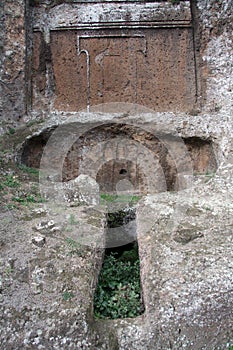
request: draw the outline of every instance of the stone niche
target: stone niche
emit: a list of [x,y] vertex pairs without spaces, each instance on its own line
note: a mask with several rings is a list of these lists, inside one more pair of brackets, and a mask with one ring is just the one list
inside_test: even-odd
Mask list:
[[196,88],[197,84],[196,79],[192,19],[189,1],[182,1],[178,4],[173,4],[169,1],[125,1],[121,0],[113,1],[88,1],[83,2],[79,1],[60,2],[58,6],[47,5],[37,1],[34,9],[33,24],[32,87],[32,109],[39,109],[48,107],[59,110],[68,111],[74,111],[85,110],[92,106],[104,103],[117,102],[123,102],[136,103],[150,108],[156,111],[189,111],[195,107],[197,93]]
[[[104,125],[93,128],[91,131],[85,133],[78,139],[73,144],[67,152],[63,162],[62,171],[62,180],[66,182],[76,178],[81,174],[86,174],[96,180],[100,187],[100,192],[108,192],[112,193],[117,191],[117,186],[121,186],[120,190],[129,189],[128,184],[133,187],[133,192],[138,193],[148,193],[148,177],[151,181],[152,187],[154,192],[172,191],[177,190],[177,170],[186,172],[189,165],[194,175],[204,175],[216,172],[217,165],[211,140],[205,140],[198,137],[189,137],[183,138],[183,144],[188,155],[188,163],[181,158],[178,165],[174,159],[174,155],[170,152],[169,148],[173,149],[175,153],[179,152],[180,145],[180,141],[173,137],[165,135],[160,139],[148,132],[139,128],[123,124],[113,124],[109,123]],[[51,128],[36,136],[33,136],[24,143],[21,159],[22,163],[30,167],[39,168],[45,145],[55,128]],[[151,159],[155,158],[158,161],[157,166]],[[61,159],[54,159],[55,163],[60,163]],[[50,167],[51,158],[47,161]],[[55,146],[59,148],[59,141]]]

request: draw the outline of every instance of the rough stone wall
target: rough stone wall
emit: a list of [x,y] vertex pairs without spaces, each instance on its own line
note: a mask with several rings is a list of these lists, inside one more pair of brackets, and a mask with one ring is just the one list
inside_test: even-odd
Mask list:
[[[172,148],[178,152],[180,147],[180,139],[176,140],[166,135],[160,140],[155,136],[147,132],[126,124],[118,125],[111,124],[104,126],[95,128],[90,132],[85,134],[70,147],[64,160],[62,177],[64,182],[75,178],[81,174],[86,174],[96,179],[102,192],[116,192],[119,181],[129,181],[133,186],[135,193],[148,193],[148,187],[152,188],[146,181],[148,169],[154,169],[153,185],[153,192],[160,192],[166,189],[169,191],[176,189],[177,179],[177,165],[166,147],[167,143],[172,144]],[[216,172],[217,165],[211,142],[197,137],[183,138],[184,145],[187,149],[192,164],[193,172],[197,175]],[[25,142],[21,159],[23,164],[35,168],[40,168],[40,162],[47,140],[50,135],[42,132],[41,134],[33,137]],[[156,165],[152,156],[149,163],[148,151],[160,162]],[[184,161],[183,171],[188,170]],[[164,174],[165,182],[161,180],[163,177],[161,170]],[[52,146],[49,153],[54,151]]]
[[[144,296],[145,314],[138,318],[96,321],[93,317],[92,309],[94,288],[97,278],[101,260],[101,251],[95,251],[93,243],[103,242],[104,232],[104,221],[102,209],[78,207],[71,205],[55,206],[53,200],[39,208],[29,207],[14,217],[7,212],[1,214],[0,229],[1,234],[0,243],[0,273],[1,277],[0,290],[1,325],[0,340],[3,349],[44,349],[129,350],[193,349],[202,350],[229,350],[229,345],[233,343],[232,318],[232,220],[233,210],[232,191],[233,187],[232,164],[227,156],[233,154],[232,142],[233,130],[226,117],[221,120],[222,136],[219,132],[218,121],[213,121],[209,115],[202,121],[202,116],[194,116],[189,125],[187,119],[166,114],[155,121],[154,116],[147,116],[155,125],[161,123],[165,129],[164,119],[185,134],[185,124],[187,134],[198,134],[204,139],[219,139],[218,160],[225,156],[225,162],[218,170],[216,176],[211,178],[205,177],[195,189],[173,193],[168,192],[145,197],[139,204],[137,218],[142,285]],[[83,250],[79,245],[75,245],[69,238],[77,239],[81,243],[87,241],[91,249]],[[87,117],[83,117],[83,123],[87,124]],[[143,116],[137,116],[142,123]],[[61,149],[61,141],[58,137],[58,143]]]
[[[78,246],[72,247],[65,234],[71,235],[72,229],[95,242],[94,234],[102,236],[104,229],[103,216],[91,209],[86,212],[81,208],[65,207],[53,212],[53,207],[49,210],[27,208],[26,213],[18,213],[18,217],[9,216],[9,211],[1,213],[0,228],[1,233],[0,296],[1,317],[0,348],[5,349],[56,349],[69,348],[122,350],[169,349],[228,349],[233,342],[232,317],[232,235],[233,143],[231,93],[232,68],[229,62],[231,55],[231,0],[200,0],[191,4],[195,20],[195,38],[200,108],[198,116],[163,113],[159,113],[149,119],[155,126],[157,122],[166,127],[171,123],[180,136],[195,140],[197,136],[205,140],[213,140],[218,165],[217,174],[210,179],[206,176],[197,187],[192,197],[190,192],[164,193],[159,196],[149,196],[140,203],[137,216],[143,290],[146,309],[145,314],[138,319],[96,322],[92,317],[93,294],[101,258],[101,252],[79,250]],[[0,3],[4,20],[1,24],[1,38],[5,40],[0,59],[5,69],[1,71],[2,103],[3,120],[17,124],[17,118],[23,114],[25,55],[25,29],[23,25],[24,1],[5,1]],[[44,114],[47,124],[40,127],[42,131],[63,122],[67,114],[52,113]],[[35,147],[39,159],[41,148],[40,140],[35,140]],[[198,154],[202,152],[197,148],[193,154],[194,161],[199,159]],[[11,50],[15,53],[14,61],[9,59]],[[93,114],[92,121],[99,118],[101,114]],[[87,123],[87,117],[83,116],[83,122]],[[26,118],[35,117],[33,113]],[[138,118],[145,124],[146,120]]]
[[200,77],[202,80],[201,103],[204,111],[215,112],[226,112],[230,114],[232,113],[232,87],[233,69],[231,61],[233,44],[232,39],[232,0],[223,0],[219,1],[209,0],[210,1],[196,0],[196,8],[194,11],[197,23],[197,44],[200,54],[199,69]]
[[[232,28],[232,4],[230,0],[213,1],[193,0],[191,4],[194,27],[194,38],[196,65],[197,87],[197,96],[199,103],[197,110],[205,112],[227,112],[232,111],[232,65],[230,61],[232,50],[232,40],[231,36]],[[27,93],[30,89],[31,78],[30,59],[30,48],[32,43],[30,35],[31,27],[31,22],[35,16],[29,13],[29,2],[21,0],[3,0],[0,5],[1,7],[1,28],[0,39],[1,43],[0,60],[1,64],[0,77],[1,94],[0,109],[3,122],[18,124],[19,120],[24,116],[26,111],[25,102],[30,108],[30,103],[31,96]],[[43,3],[44,8],[49,7],[47,8],[56,13],[58,6],[54,5],[64,6],[61,3],[66,2],[65,6],[70,6],[71,1],[47,2],[35,1],[30,3],[36,5]],[[30,119],[34,114],[29,113],[26,119]],[[42,98],[41,103],[42,110],[45,109]],[[43,84],[43,73],[39,85]],[[53,80],[50,87],[53,91]],[[46,97],[51,98],[51,93]],[[39,111],[41,106],[36,106]],[[78,0],[73,2],[77,4]],[[50,73],[49,67],[47,73]]]
[[[3,2],[1,2],[0,5],[0,44],[1,42],[0,51],[0,66],[3,67],[4,55],[3,49],[4,31],[4,9]],[[3,108],[3,102],[1,98],[0,103],[0,109],[2,112]],[[0,92],[2,95],[2,82],[0,85]],[[3,73],[3,70],[1,67],[1,77]]]
[[0,78],[1,93],[0,108],[0,113],[3,119],[7,122],[17,122],[22,118],[25,113],[25,100],[26,96],[25,92],[26,86],[25,78],[26,48],[26,27],[25,18],[26,8],[25,10],[26,2],[23,0],[3,0],[1,3],[1,36],[0,38],[1,42],[0,63],[1,61]]

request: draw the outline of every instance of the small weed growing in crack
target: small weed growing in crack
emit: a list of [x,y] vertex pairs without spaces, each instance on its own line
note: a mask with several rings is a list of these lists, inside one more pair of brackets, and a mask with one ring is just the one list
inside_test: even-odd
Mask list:
[[65,240],[69,250],[68,254],[69,256],[76,255],[80,257],[84,256],[83,255],[83,249],[80,243],[76,242],[76,241],[69,237],[67,237],[66,240]]
[[70,214],[69,219],[69,224],[71,225],[75,225],[79,222],[75,220],[75,218],[74,214]]
[[63,300],[66,301],[67,301],[73,298],[74,296],[74,294],[72,292],[66,291],[63,293]]
[[16,130],[14,128],[10,127],[8,129],[8,134],[11,135],[15,134]]
[[10,276],[14,271],[13,267],[10,266],[6,268],[5,272],[7,276]]

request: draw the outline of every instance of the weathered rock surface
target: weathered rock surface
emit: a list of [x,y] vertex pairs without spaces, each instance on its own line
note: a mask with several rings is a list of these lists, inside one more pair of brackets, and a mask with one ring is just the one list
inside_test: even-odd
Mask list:
[[[196,116],[189,120],[189,116],[178,116],[174,122],[174,114],[154,114],[126,117],[119,115],[101,115],[103,121],[109,122],[117,118],[122,121],[141,122],[143,127],[156,120],[158,129],[163,132],[174,131],[181,137],[198,135],[202,138],[214,140],[213,146],[218,166],[216,173],[190,176],[186,184],[187,189],[177,192],[162,192],[147,196],[139,202],[137,214],[137,226],[141,267],[141,273],[145,313],[136,319],[109,321],[97,321],[93,319],[92,308],[94,290],[102,258],[103,251],[99,247],[104,247],[104,209],[98,206],[84,207],[69,207],[69,203],[59,206],[51,202],[46,209],[42,207],[33,210],[30,215],[31,221],[26,222],[3,215],[1,223],[2,236],[1,251],[1,306],[3,314],[1,340],[4,349],[18,347],[57,349],[67,346],[72,349],[79,347],[86,349],[192,349],[227,349],[232,340],[232,202],[233,192],[232,159],[233,149],[232,139],[233,133],[230,118],[227,114],[211,116]],[[98,114],[93,113],[88,115],[82,113],[79,126],[91,125]],[[33,243],[38,235],[46,239],[41,238],[43,245]],[[82,248],[83,244],[90,248]]]
[[57,349],[68,347],[72,349],[79,347],[85,349],[202,349],[227,349],[232,339],[232,313],[233,307],[232,281],[232,254],[232,216],[233,212],[232,173],[232,166],[228,165],[207,183],[175,193],[164,193],[148,196],[140,201],[137,210],[137,229],[141,267],[141,276],[145,309],[145,313],[136,319],[95,321],[92,313],[93,295],[102,258],[103,250],[98,248],[98,241],[104,240],[104,219],[99,207],[48,207],[46,217],[37,217],[25,222],[13,216],[2,216],[1,227],[3,243],[1,247],[1,344],[2,349],[20,348]]
[[[90,324],[93,293],[102,257],[102,250],[95,248],[94,236],[89,232],[93,241],[84,246],[81,239],[77,239],[81,225],[87,227],[92,217],[91,228],[95,227],[95,232],[101,238],[104,233],[104,221],[101,213],[95,212],[91,214],[89,208],[63,208],[61,213],[48,208],[46,218],[33,218],[29,221],[18,220],[16,216],[1,216],[1,236],[5,242],[1,247],[1,259],[0,272],[1,280],[0,295],[1,321],[0,349],[25,348],[52,349],[71,348],[90,348],[95,336],[90,330]],[[38,231],[43,232],[43,236],[35,233],[34,228]],[[56,226],[60,226],[60,230],[52,230]],[[80,232],[85,234],[85,229]]]
[[[91,183],[90,178],[79,179],[80,191],[76,192],[74,180],[69,184],[59,184],[63,191],[60,205],[51,202],[30,209],[26,216],[13,211],[0,212],[0,346],[1,350],[20,349],[61,349],[158,350],[163,349],[228,350],[233,343],[233,273],[233,237],[233,197],[232,62],[232,0],[203,0],[191,1],[191,13],[187,1],[177,7],[159,2],[156,6],[168,8],[174,19],[183,12],[182,25],[193,20],[192,45],[195,58],[192,82],[196,84],[195,106],[186,107],[187,113],[180,113],[180,108],[162,108],[163,112],[154,114],[139,110],[142,106],[135,106],[135,113],[119,111],[120,105],[93,108],[92,113],[65,113],[60,105],[60,111],[54,110],[55,84],[54,75],[48,43],[49,32],[43,32],[43,39],[39,54],[34,58],[39,72],[36,93],[32,94],[31,83],[33,73],[31,68],[32,28],[37,23],[41,30],[67,25],[70,17],[75,25],[79,24],[74,10],[79,0],[59,1],[59,6],[53,1],[2,0],[0,4],[0,93],[1,135],[10,131],[14,133],[14,151],[1,152],[1,157],[20,158],[19,151],[25,137],[39,136],[70,120],[79,119],[81,129],[100,121],[107,124],[116,119],[120,122],[141,123],[142,129],[151,123],[161,132],[171,132],[183,138],[198,138],[212,142],[216,163],[216,173],[204,173],[196,177],[181,173],[174,188],[180,192],[154,193],[142,198],[137,209],[137,229],[145,313],[136,319],[95,321],[92,312],[94,291],[102,260],[105,231],[105,209],[98,205],[98,189],[93,179],[91,194],[88,186],[86,206],[70,206],[67,199],[63,204],[64,194],[73,201],[81,202],[80,193],[86,195],[86,181]],[[76,76],[71,74],[67,83],[62,82],[60,97],[67,93],[67,85]],[[70,101],[75,103],[79,86],[72,90]],[[137,51],[146,58],[139,39]],[[31,110],[32,98],[37,99],[36,110]],[[107,5],[114,10],[114,18],[119,19],[110,0]],[[82,4],[84,19],[91,21]],[[31,7],[42,3],[42,12]],[[111,82],[110,93],[116,87],[114,78]],[[144,83],[150,84],[150,79],[143,75]],[[85,161],[94,171],[88,156]],[[166,88],[162,94],[166,106]],[[135,19],[140,21],[140,17],[135,11]],[[163,71],[162,79],[166,78],[167,71]],[[81,91],[86,100],[86,89]],[[101,64],[101,55],[96,62]],[[76,38],[72,54],[76,49]],[[123,14],[120,20],[128,18]],[[174,48],[172,39],[169,46]],[[103,97],[99,93],[97,101]],[[67,49],[63,58],[69,54]],[[19,140],[17,132],[22,133]],[[74,73],[77,67],[73,65]]]

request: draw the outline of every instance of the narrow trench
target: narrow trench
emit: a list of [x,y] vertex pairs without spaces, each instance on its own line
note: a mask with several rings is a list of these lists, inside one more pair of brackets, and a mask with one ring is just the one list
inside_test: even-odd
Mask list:
[[[140,262],[137,239],[132,239],[132,235],[130,243],[128,236],[124,241],[129,243],[118,246],[106,246],[102,267],[99,275],[98,282],[95,292],[94,299],[94,315],[95,319],[109,319],[134,318],[144,313],[144,307],[143,298],[140,280]],[[108,226],[107,233],[107,241],[111,233],[111,229],[118,227],[118,231],[120,234],[125,221],[128,223],[131,217],[131,221],[135,221],[135,211],[129,213],[125,211],[125,217],[121,211],[110,215],[107,222]],[[136,237],[136,231],[133,236]]]

